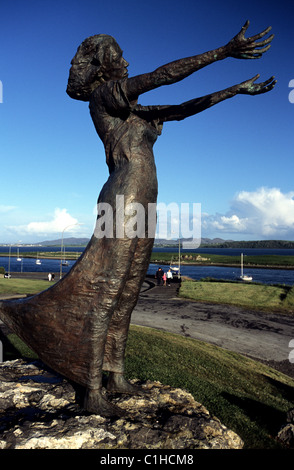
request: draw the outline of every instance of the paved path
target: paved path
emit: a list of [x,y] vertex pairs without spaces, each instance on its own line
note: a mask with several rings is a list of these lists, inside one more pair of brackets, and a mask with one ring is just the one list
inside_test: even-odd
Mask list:
[[138,303],[132,314],[132,324],[156,328],[211,343],[229,350],[240,353],[265,362],[274,367],[294,377],[294,364],[290,363],[289,357],[290,350],[289,345],[290,340],[294,339],[294,316],[270,313],[244,309],[239,307],[203,303],[181,299],[177,297],[178,284],[172,284],[171,287],[157,286],[141,292]]

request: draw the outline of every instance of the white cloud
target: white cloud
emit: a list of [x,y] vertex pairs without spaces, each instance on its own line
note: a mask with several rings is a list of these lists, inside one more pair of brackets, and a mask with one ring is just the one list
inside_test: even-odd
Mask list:
[[235,214],[233,215],[228,217],[219,215],[218,217],[211,221],[211,225],[216,229],[223,231],[235,232],[239,232],[245,230],[246,230],[246,219],[242,219],[240,218]]
[[70,215],[67,211],[67,209],[62,209],[56,208],[52,220],[46,221],[30,222],[29,224],[25,225],[10,227],[8,229],[25,234],[44,235],[50,235],[56,233],[60,234],[66,227],[70,228],[70,231],[73,232],[77,230],[79,226],[75,226],[78,222],[78,220]]
[[226,214],[207,215],[203,217],[202,228],[208,233],[212,231],[219,232],[219,237],[223,234],[238,234],[257,239],[257,238],[294,239],[294,191],[287,193],[282,193],[280,189],[276,188],[268,188],[262,187],[253,192],[245,191],[239,192],[234,198],[232,202],[230,211]]
[[16,209],[16,206],[1,205],[0,203],[0,213],[5,213],[10,212]]

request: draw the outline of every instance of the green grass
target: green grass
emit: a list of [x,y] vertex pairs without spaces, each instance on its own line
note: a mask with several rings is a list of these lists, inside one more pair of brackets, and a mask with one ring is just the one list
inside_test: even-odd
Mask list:
[[294,313],[294,288],[287,286],[276,286],[235,282],[220,282],[216,281],[212,282],[202,281],[184,280],[181,285],[179,295],[182,297],[197,301],[214,303],[235,305],[257,309],[266,309],[272,311],[282,311],[285,313]]
[[16,334],[12,333],[6,336],[0,331],[0,339],[3,344],[3,361],[10,361],[19,358],[24,358],[28,360],[34,360],[38,359],[38,355],[27,346]]
[[248,359],[243,356],[200,341],[143,327],[132,326],[129,334],[126,361],[126,372],[129,377],[136,377],[142,380],[158,380],[163,383],[188,390],[194,397],[198,401],[208,408],[211,414],[217,416],[221,422],[239,434],[244,441],[246,448],[273,448],[279,446],[273,438],[285,422],[285,413],[293,407],[294,393],[294,380],[258,362]]
[[[187,264],[191,263],[206,264],[208,265],[213,264],[235,265],[240,266],[241,262],[240,256],[231,256],[200,253],[194,252],[196,253],[181,254],[181,262]],[[244,256],[244,266],[271,266],[294,267],[294,256],[278,255],[255,255],[253,256]],[[171,253],[163,252],[153,252],[151,258],[151,262],[164,263],[170,264],[172,257]],[[173,257],[173,262],[178,262],[178,255],[175,253]],[[202,258],[207,258],[207,260],[197,260],[198,255]]]
[[3,278],[5,279],[0,279],[0,295],[29,294],[34,294],[46,289],[50,287],[54,283],[50,283],[45,280],[19,279],[15,279],[11,278],[9,279]]
[[[281,447],[275,438],[281,426],[285,424],[287,411],[293,408],[294,394],[294,380],[287,376],[258,362],[254,361],[243,356],[197,340],[148,328],[131,325],[127,345],[125,365],[127,379],[136,378],[142,381],[156,381],[186,390],[192,394],[196,400],[204,405],[209,411],[212,416],[216,416],[226,426],[237,433],[243,440],[247,449],[277,449]],[[38,357],[32,352],[13,334],[8,337],[5,345],[6,355],[5,360],[12,360],[18,357],[24,357],[33,360]]]

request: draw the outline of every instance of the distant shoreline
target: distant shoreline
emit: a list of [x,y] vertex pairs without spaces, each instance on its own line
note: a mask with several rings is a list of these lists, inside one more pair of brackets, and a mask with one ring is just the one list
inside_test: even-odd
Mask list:
[[[261,265],[249,263],[251,264],[247,265],[249,264],[244,264],[244,268],[249,269],[267,269],[288,270],[294,270],[294,265],[292,266],[280,265]],[[232,263],[198,263],[181,261],[181,266],[203,266],[210,267],[208,266],[227,267],[233,267],[240,268],[240,264]],[[151,259],[150,263],[153,264],[165,266],[170,264],[169,262],[161,261],[152,261]]]
[[[212,248],[215,249],[221,248],[222,249],[294,249],[294,241],[288,240],[241,240],[237,241],[233,240],[227,240],[219,238],[207,238],[203,237],[201,240],[200,249]],[[9,247],[9,246],[31,248],[35,250],[41,250],[46,247],[47,248],[51,247],[54,248],[63,246],[67,248],[85,248],[89,242],[91,238],[81,238],[70,237],[62,239],[49,240],[38,243],[18,244],[0,243],[0,252],[2,247]],[[190,240],[186,239],[175,239],[171,240],[156,238],[154,244],[154,248],[158,249],[163,248],[177,248],[179,245],[179,241],[181,244]]]
[[[240,263],[229,263],[221,262],[223,263],[213,262],[188,262],[181,259],[181,266],[202,266],[231,267],[240,268]],[[294,265],[286,265],[254,264],[253,263],[247,264],[244,263],[244,268],[249,269],[266,269],[289,270],[294,270]],[[38,255],[38,258],[42,260],[60,260],[60,253],[56,252],[56,256],[50,256]],[[160,260],[154,260],[150,259],[150,264],[162,265],[163,266],[168,266],[171,264],[170,261]],[[24,259],[33,259],[37,257],[37,253],[30,253],[29,255],[25,254],[21,256]],[[65,259],[68,261],[76,261],[78,257],[69,255],[66,253]],[[0,253],[0,257],[9,257],[9,253]],[[17,254],[11,254],[10,257],[13,258],[17,258]],[[174,260],[172,264],[178,264]]]

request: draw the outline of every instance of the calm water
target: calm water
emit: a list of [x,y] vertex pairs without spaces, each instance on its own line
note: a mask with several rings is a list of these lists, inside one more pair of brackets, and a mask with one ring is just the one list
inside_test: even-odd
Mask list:
[[[183,250],[182,249],[183,253],[196,252],[200,254],[203,253],[212,254],[216,254],[230,256],[237,256],[242,254],[251,256],[258,255],[277,255],[294,256],[294,249],[257,249],[247,248],[249,249],[241,248],[199,248],[196,250]],[[155,252],[161,252],[166,251],[164,252],[178,253],[178,248],[163,248],[157,247],[152,249]]]
[[[17,260],[16,256],[18,252],[16,247],[11,247],[11,256],[9,262],[9,257],[0,257],[0,266],[3,266],[7,272],[10,271],[11,273],[16,272],[60,272],[60,258],[52,260],[46,259],[41,259],[41,265],[36,264],[36,258],[23,258],[21,262]],[[20,258],[23,253],[35,252],[39,249],[40,252],[60,252],[60,247],[20,247],[19,252]],[[74,247],[66,247],[65,250],[76,253],[76,259],[80,256],[84,250],[84,247],[72,248]],[[75,260],[68,260],[69,266],[62,266],[62,272],[64,273],[68,272],[75,262]],[[0,246],[0,252],[5,253],[9,253],[9,247],[4,247]]]
[[[187,276],[197,280],[208,277],[212,277],[218,279],[235,280],[240,274],[240,269],[233,267],[205,266],[181,266],[181,272],[182,276]],[[231,256],[240,256],[241,254],[253,256],[270,255],[277,255],[294,256],[294,249],[272,249],[216,248],[200,248],[196,250],[184,250],[185,253],[193,252],[224,255]],[[254,282],[258,282],[266,284],[273,284],[277,283],[281,284],[294,285],[294,270],[262,269],[250,269],[244,268],[244,273],[252,276]],[[177,259],[178,248],[168,248],[164,249],[158,248],[153,249],[158,252],[163,251],[171,252],[171,257],[174,253],[173,261]],[[156,272],[157,268],[156,264],[150,264],[148,274],[152,274]],[[168,267],[161,266],[163,269]]]
[[[212,277],[218,279],[222,279],[233,280],[240,275],[240,270],[235,267],[197,266],[181,266],[181,275],[188,276],[196,280],[207,277]],[[36,265],[36,259],[24,258],[22,262],[16,261],[17,248],[12,246],[10,261],[10,272],[47,272],[60,272],[60,259],[52,260],[41,260],[41,265]],[[269,284],[279,283],[290,285],[294,285],[294,270],[264,269],[250,269],[244,268],[244,273],[249,274],[253,276],[253,281]],[[280,249],[232,249],[210,248],[203,248],[195,250],[183,250],[183,254],[192,251],[202,253],[220,254],[236,256],[240,255],[242,252],[246,255],[286,255],[294,256],[294,250]],[[178,248],[153,248],[158,252],[163,251],[171,253],[171,257],[174,256],[174,260],[177,258]],[[8,272],[9,268],[9,257],[0,257],[0,266],[3,266]],[[84,251],[84,247],[78,248],[66,247],[66,251],[76,252],[77,258]],[[38,247],[20,247],[20,254],[27,252],[37,251]],[[60,251],[59,247],[40,247],[40,252]],[[158,266],[154,264],[149,264],[148,274],[155,275]],[[69,266],[62,266],[62,272],[67,273],[76,261],[69,261]],[[9,247],[0,247],[0,251],[9,253]]]
[[[235,267],[203,266],[181,266],[181,276],[187,276],[198,281],[203,278],[210,277],[217,279],[234,280],[240,275],[240,271]],[[279,284],[294,285],[294,270],[259,269],[244,269],[244,273],[253,276],[253,282],[259,282],[265,284]],[[150,264],[149,267],[148,274],[154,274],[158,268],[158,266],[154,264]],[[163,270],[167,269],[167,266],[162,266]]]

